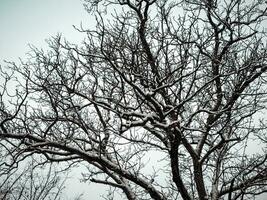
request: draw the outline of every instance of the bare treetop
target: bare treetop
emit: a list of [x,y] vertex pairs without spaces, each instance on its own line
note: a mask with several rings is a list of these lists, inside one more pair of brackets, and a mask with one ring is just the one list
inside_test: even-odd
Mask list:
[[[124,194],[127,199],[181,199],[188,200],[251,199],[267,190],[266,122],[261,119],[261,113],[266,112],[266,80],[267,60],[266,35],[263,24],[267,14],[266,2],[260,0],[250,1],[235,0],[231,1],[192,0],[184,1],[150,0],[100,0],[85,2],[86,9],[95,15],[97,23],[96,30],[87,30],[82,27],[76,29],[86,34],[83,46],[78,46],[64,41],[60,35],[49,40],[49,52],[33,48],[28,60],[19,64],[9,63],[12,76],[3,70],[1,74],[5,81],[1,86],[0,113],[0,141],[15,144],[9,147],[11,153],[19,151],[21,158],[33,153],[42,155],[48,161],[53,162],[86,163],[88,169],[86,179],[95,183],[110,186],[112,191]],[[248,147],[252,140],[258,147],[257,154],[250,153]],[[10,95],[8,86],[9,82],[16,85],[15,95]],[[154,167],[155,171],[147,171],[148,166]]]

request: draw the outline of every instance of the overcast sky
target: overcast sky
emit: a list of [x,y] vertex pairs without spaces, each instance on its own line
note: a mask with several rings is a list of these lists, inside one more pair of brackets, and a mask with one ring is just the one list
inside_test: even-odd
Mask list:
[[75,42],[80,40],[83,38],[83,34],[77,32],[72,25],[79,26],[81,22],[85,25],[89,25],[93,21],[91,16],[87,14],[83,7],[82,0],[0,0],[0,53],[1,60],[6,59],[15,59],[18,57],[24,57],[25,53],[29,50],[28,44],[33,44],[37,46],[44,46],[46,39],[59,33],[62,33],[68,39]]
[[[14,61],[18,61],[18,57],[25,58],[25,54],[29,51],[29,44],[32,44],[38,47],[45,47],[45,40],[60,33],[68,40],[72,42],[78,42],[83,39],[84,35],[75,30],[72,25],[80,26],[81,22],[86,27],[92,26],[94,18],[84,11],[82,0],[0,0],[0,64],[4,64],[3,60]],[[103,187],[83,184],[84,185],[79,184],[79,180],[73,179],[68,182],[67,194],[71,200],[74,194],[81,192],[85,192],[84,196],[94,200],[102,199],[98,196],[106,190]],[[77,170],[72,176],[79,177],[81,171]]]

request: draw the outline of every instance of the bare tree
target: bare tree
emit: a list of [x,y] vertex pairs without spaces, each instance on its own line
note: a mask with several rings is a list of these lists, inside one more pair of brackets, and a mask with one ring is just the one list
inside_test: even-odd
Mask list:
[[13,162],[9,164],[5,162],[8,158],[3,158],[0,167],[1,170],[0,175],[0,200],[47,200],[45,199],[53,200],[60,200],[62,196],[62,192],[64,187],[65,180],[60,177],[58,172],[57,172],[52,164],[50,164],[47,166],[42,165],[33,159],[29,161],[19,161]]
[[[67,43],[60,35],[48,41],[49,51],[33,48],[28,60],[20,64],[10,63],[8,71],[2,71],[4,82],[1,88],[1,137],[9,141],[24,156],[34,153],[43,155],[50,162],[67,162],[83,163],[89,167],[83,178],[92,182],[109,186],[116,192],[124,194],[126,199],[185,199],[215,200],[224,199],[251,199],[267,191],[266,123],[261,117],[266,110],[266,78],[267,62],[266,33],[262,26],[267,14],[266,2],[259,0],[250,1],[234,0],[230,1],[204,0],[101,0],[93,2],[88,0],[85,7],[96,16],[97,26],[95,30],[87,30],[82,27],[76,29],[87,34],[82,46]],[[251,153],[250,144],[257,146],[257,153]],[[17,89],[10,93],[8,84]]]

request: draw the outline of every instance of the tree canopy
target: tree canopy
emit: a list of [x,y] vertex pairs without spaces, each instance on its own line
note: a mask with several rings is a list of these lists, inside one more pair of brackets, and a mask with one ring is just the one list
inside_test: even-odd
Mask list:
[[[76,29],[86,35],[82,45],[69,44],[60,34],[48,41],[49,51],[33,48],[27,60],[17,63],[9,62],[5,70],[1,65],[1,76],[3,81],[0,87],[0,142],[9,152],[11,161],[15,163],[20,159],[35,154],[39,155],[47,162],[57,162],[78,163],[89,166],[83,177],[89,181],[110,186],[112,192],[124,194],[124,198],[132,200],[143,199],[167,200],[176,199],[192,200],[251,199],[267,191],[266,121],[261,117],[266,111],[266,95],[267,45],[264,24],[267,14],[266,2],[259,0],[248,1],[238,0],[180,0],[100,0],[92,2],[88,0],[84,4],[89,13],[94,15],[97,23],[95,30],[88,30],[81,26]],[[251,153],[251,145],[256,147],[256,153]]]

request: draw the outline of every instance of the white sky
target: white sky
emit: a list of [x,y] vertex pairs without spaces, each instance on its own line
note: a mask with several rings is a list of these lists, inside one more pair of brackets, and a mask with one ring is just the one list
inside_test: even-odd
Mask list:
[[58,33],[62,33],[68,39],[75,42],[80,40],[84,37],[82,34],[77,32],[72,26],[73,25],[79,26],[81,22],[87,27],[93,20],[92,16],[88,15],[83,8],[82,0],[0,0],[0,60],[9,59],[13,60],[19,57],[24,57],[26,52],[29,51],[28,44],[33,44],[37,46],[44,46],[45,40]]
[[[3,60],[14,61],[18,61],[18,57],[25,58],[25,54],[29,51],[29,44],[32,44],[38,47],[45,47],[45,39],[49,39],[51,36],[55,36],[58,33],[62,33],[67,40],[77,43],[83,39],[84,35],[75,30],[72,25],[80,26],[81,22],[85,28],[93,25],[94,18],[84,11],[82,0],[0,0],[0,64],[4,64]],[[68,183],[66,196],[71,200],[76,193],[85,192],[84,199],[89,198],[95,200],[101,200],[100,194],[107,190],[103,187],[83,184],[81,185],[77,179],[72,179]],[[78,169],[73,176],[78,177],[80,176],[81,169]]]

